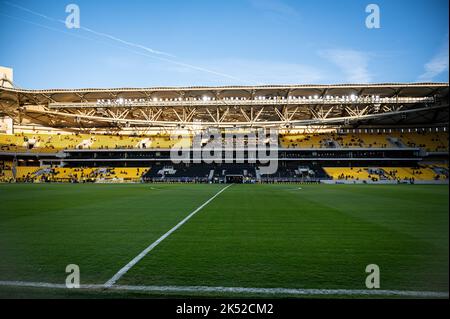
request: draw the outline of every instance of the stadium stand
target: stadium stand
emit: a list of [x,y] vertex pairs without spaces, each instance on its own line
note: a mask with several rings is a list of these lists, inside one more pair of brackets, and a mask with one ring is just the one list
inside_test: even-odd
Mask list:
[[448,175],[442,174],[435,172],[432,168],[426,167],[419,167],[415,168],[405,167],[391,167],[387,168],[382,168],[390,179],[397,180],[410,180],[410,179],[426,181],[427,180],[444,180],[448,179]]
[[315,134],[298,134],[292,133],[294,134],[285,134],[280,136],[280,146],[284,148],[324,148],[332,146],[331,142],[333,141],[330,135],[325,133]]
[[323,169],[332,179],[339,180],[373,180],[371,181],[384,180],[402,181],[406,180],[409,181],[413,180],[418,181],[448,180],[448,172],[442,171],[436,171],[430,167],[355,167],[346,168],[344,167],[327,167]]
[[79,168],[61,167],[51,168],[45,167],[15,166],[16,172],[14,175],[13,169],[0,169],[0,180],[3,182],[9,182],[15,180],[21,182],[67,182],[104,181],[117,180],[133,182],[140,181],[141,177],[150,169],[146,167],[128,168],[130,167],[118,167],[110,168],[106,167],[96,168]]
[[435,152],[444,151],[442,152],[448,151],[449,140],[448,139],[448,133],[435,133],[423,131],[424,132],[409,132],[405,133],[397,132],[392,132],[391,136],[399,139],[405,146],[410,147],[419,147],[424,149],[429,152]]
[[383,133],[370,134],[364,133],[358,133],[354,134],[337,134],[335,137],[336,143],[337,141],[340,147],[347,147],[378,148],[395,147],[395,145],[391,145],[388,140],[388,136]]
[[368,168],[357,167],[353,168],[353,167],[348,168],[340,167],[324,167],[325,172],[331,177],[334,179],[339,180],[368,180],[376,177],[368,173]]
[[[242,176],[233,180],[247,182],[394,182],[398,181],[437,182],[448,182],[448,83],[416,83],[412,84],[374,84],[303,86],[280,86],[122,89],[34,90],[0,87],[0,182],[135,182],[139,181],[226,182],[228,176]],[[253,153],[247,148],[253,145],[268,145],[278,141],[278,148],[269,152],[271,161],[277,161],[276,171],[268,173],[263,168],[265,160],[257,157],[265,151]],[[219,161],[203,161],[214,136],[221,136]],[[188,162],[174,160],[173,146],[181,147],[188,156]],[[272,129],[275,133],[265,132],[263,136],[254,137],[259,129]],[[223,158],[228,153],[234,157],[234,162]],[[207,130],[216,129],[217,135]]]
[[61,150],[74,149],[136,149],[159,148],[170,148],[177,144],[183,147],[189,147],[191,143],[191,136],[178,136],[176,139],[168,135],[154,135],[142,136],[110,135],[88,134],[69,134],[65,133],[59,134],[47,134],[37,133],[33,134],[25,133],[20,133],[12,135],[0,134],[0,151],[23,152],[56,152]]
[[429,152],[433,152],[448,151],[448,133],[416,132],[406,132],[394,131],[389,133],[334,133],[300,134],[284,134],[280,135],[280,146],[286,148],[333,148],[337,147],[348,148],[388,148],[415,147],[422,148]]
[[[147,164],[138,168],[113,165],[104,163],[103,168],[88,166],[94,163],[78,163],[77,167],[58,167],[45,171],[45,166],[28,166],[28,161],[20,160],[17,165],[10,161],[3,161],[0,173],[0,181],[24,181],[28,182],[45,181],[70,181],[75,182],[109,180],[138,181],[143,176],[145,180],[198,178],[208,181],[230,174],[236,174],[255,179],[258,175],[258,166],[252,165],[222,164],[218,166],[178,165],[172,170],[166,168],[173,166]],[[149,154],[154,157],[162,156],[168,159],[170,150],[177,142],[184,147],[192,146],[192,135],[181,135],[176,138],[160,134],[143,136],[84,134],[69,134],[62,131],[58,134],[31,133],[17,133],[13,135],[0,134],[0,147],[3,152],[23,152],[50,153],[60,151],[71,151],[73,159],[90,160],[90,155],[83,153],[76,153],[77,151],[114,150],[160,150]],[[448,152],[448,133],[416,130],[404,132],[390,128],[389,132],[350,132],[330,131],[312,134],[284,133],[279,135],[280,147],[293,150],[312,149],[322,150],[315,157],[330,158],[349,156],[346,152],[337,154],[328,152],[332,150],[359,149],[363,150],[378,149],[399,149],[416,148],[429,152]],[[378,163],[379,172],[369,171],[369,167],[361,167],[347,162],[348,167],[324,166],[324,175],[334,180],[378,181],[387,180],[405,180],[426,181],[448,180],[448,163],[440,161],[431,166],[388,166]],[[270,178],[277,179],[299,178],[304,179],[305,175],[299,171],[299,163],[292,165],[284,165]],[[95,158],[107,160],[112,157],[125,160],[131,156],[126,153],[94,153]],[[280,158],[294,159],[300,156],[310,156],[302,153],[279,153]],[[362,156],[374,157],[384,153],[362,152]],[[308,177],[320,176],[320,170],[316,167]],[[16,171],[14,176],[12,169],[13,165]],[[35,161],[31,165],[40,163]],[[149,170],[149,166],[155,169]]]

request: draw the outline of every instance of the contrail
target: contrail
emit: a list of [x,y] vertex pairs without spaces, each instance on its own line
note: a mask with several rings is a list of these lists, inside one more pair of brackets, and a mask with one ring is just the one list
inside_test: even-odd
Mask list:
[[[33,25],[43,28],[53,31],[61,33],[78,38],[86,40],[90,40],[95,42],[99,42],[97,40],[84,36],[72,33],[62,30],[45,25],[41,24],[31,21],[21,18],[13,16],[0,12],[0,15],[13,19],[27,23]],[[100,42],[104,44],[111,45],[104,42]]]
[[[174,55],[149,48],[143,45],[132,43],[113,36],[105,33],[95,31],[91,29],[81,26],[80,25],[80,29],[94,34],[100,36],[106,37],[110,39],[124,44],[142,49],[149,52],[153,54],[156,54],[163,55],[171,57],[175,57]],[[59,20],[59,22],[61,22],[66,23],[63,21]]]
[[[118,42],[131,46],[139,48],[154,54],[164,55],[172,57],[176,57],[169,53],[164,52],[155,50],[140,44],[138,44],[121,39],[111,35],[93,30],[86,27],[79,26],[84,31],[92,33],[98,36],[105,37]],[[7,1],[2,1],[8,5],[27,12],[40,17],[46,19],[50,21],[57,22],[64,24],[67,23],[63,20],[55,19],[46,15],[30,9],[11,3]]]
[[[80,26],[81,30],[91,33],[95,35],[109,39],[125,45],[141,49],[154,55],[147,54],[133,50],[127,50],[136,54],[137,54],[155,59],[195,70],[208,73],[226,78],[245,83],[250,84],[251,82],[234,76],[191,64],[180,62],[169,58],[175,58],[176,56],[172,54],[152,49],[143,45],[127,41],[105,33],[96,31],[89,28]],[[1,1],[5,4],[27,12],[50,21],[65,24],[65,21],[53,18],[41,13],[22,6],[11,3],[7,1]],[[73,35],[69,33],[21,19],[15,18],[16,19],[40,26],[54,31],[58,31],[66,34]],[[85,37],[79,36],[80,38],[89,39]]]
[[204,72],[206,72],[220,76],[247,83],[251,83],[236,77],[226,74],[222,73],[196,66],[184,63],[161,57],[157,56],[153,56],[146,53],[111,44],[106,42],[101,42],[92,38],[87,37],[65,31],[44,25],[37,23],[21,18],[5,14],[0,12],[0,15],[13,19],[37,26],[43,28],[70,36],[99,43],[113,47],[122,49],[135,54],[167,62],[177,65],[193,69]]

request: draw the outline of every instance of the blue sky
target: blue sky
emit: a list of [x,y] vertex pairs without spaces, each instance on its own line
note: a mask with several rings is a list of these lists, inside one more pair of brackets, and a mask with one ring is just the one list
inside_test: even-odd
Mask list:
[[[399,82],[414,82],[425,81],[448,82],[449,21],[447,0],[418,0],[414,1],[392,0],[341,0],[337,1],[313,0],[124,0],[7,0],[0,0],[0,65],[14,68],[15,85],[25,88],[139,87],[162,86],[275,84],[303,84]],[[372,2],[379,5],[381,28],[368,30],[365,25],[366,16],[365,7]],[[67,16],[65,9],[70,2],[80,7],[80,29],[68,29],[63,22]]]

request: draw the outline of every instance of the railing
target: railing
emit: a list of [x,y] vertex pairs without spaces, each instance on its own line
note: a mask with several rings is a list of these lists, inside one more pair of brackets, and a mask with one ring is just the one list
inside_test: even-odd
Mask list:
[[275,98],[258,98],[254,99],[236,98],[214,99],[202,100],[204,99],[179,99],[133,100],[122,99],[112,100],[101,100],[96,102],[64,103],[49,103],[49,108],[113,108],[136,107],[182,107],[205,106],[263,106],[286,105],[327,105],[344,104],[348,105],[375,104],[404,104],[427,103],[434,103],[435,99],[432,97],[392,97],[388,98],[368,97],[328,97],[291,97],[287,98],[283,97]]

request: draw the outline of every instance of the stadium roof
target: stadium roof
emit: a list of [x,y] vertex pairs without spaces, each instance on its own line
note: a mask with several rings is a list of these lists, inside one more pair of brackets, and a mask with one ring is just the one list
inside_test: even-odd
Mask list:
[[377,84],[293,85],[235,86],[207,87],[181,87],[57,89],[34,90],[16,88],[0,87],[1,111],[18,121],[61,127],[73,126],[96,127],[121,126],[184,127],[192,125],[226,127],[266,127],[271,126],[288,128],[309,125],[336,125],[397,124],[401,122],[405,124],[448,123],[448,83],[381,83]]
[[340,84],[318,85],[300,84],[302,85],[272,85],[250,86],[218,86],[210,87],[204,86],[182,87],[161,87],[139,88],[95,88],[73,89],[39,89],[35,90],[16,88],[0,88],[2,94],[8,92],[29,95],[43,95],[44,100],[73,101],[79,100],[81,94],[86,99],[97,99],[110,97],[110,93],[116,94],[139,95],[145,97],[150,93],[197,94],[204,92],[235,93],[247,94],[256,93],[263,94],[274,94],[278,93],[307,95],[311,94],[326,95],[324,94],[337,95],[348,95],[352,94],[367,95],[375,94],[388,97],[397,96],[427,96],[435,94],[448,94],[449,83],[379,83],[377,84]]

